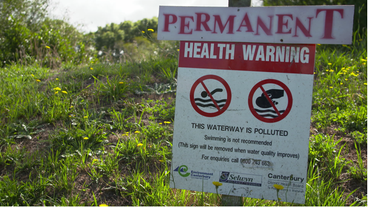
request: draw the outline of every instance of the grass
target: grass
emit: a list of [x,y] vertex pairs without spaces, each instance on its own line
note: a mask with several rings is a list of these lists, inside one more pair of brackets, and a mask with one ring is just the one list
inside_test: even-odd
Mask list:
[[[13,64],[0,70],[0,159],[0,205],[210,205],[220,205],[220,199],[214,194],[188,191],[169,188],[173,126],[175,111],[175,102],[177,59],[169,58],[126,63],[121,65],[96,63],[92,65],[69,67],[58,70]],[[306,195],[306,205],[366,205],[367,175],[366,147],[367,143],[367,100],[366,39],[357,37],[351,46],[317,46],[310,144],[309,151],[308,181]],[[244,205],[293,205],[292,203],[269,201],[258,199],[244,198]]]

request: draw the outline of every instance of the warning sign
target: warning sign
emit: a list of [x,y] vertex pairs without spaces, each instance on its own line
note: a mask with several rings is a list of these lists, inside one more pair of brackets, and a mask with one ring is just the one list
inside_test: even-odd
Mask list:
[[205,75],[197,80],[193,85],[190,92],[190,101],[195,111],[204,116],[209,117],[214,117],[222,114],[229,107],[231,100],[231,92],[230,88],[228,84],[225,80],[218,76],[214,75]]
[[[315,45],[268,44],[254,43],[208,42],[189,41],[180,43],[175,112],[174,131],[172,146],[172,156],[170,186],[174,188],[246,197],[283,201],[297,203],[304,203],[306,190],[309,132],[313,89]],[[285,189],[277,191],[273,185],[282,185]],[[217,188],[212,182],[219,182],[223,184]]]
[[293,100],[292,95],[289,89],[285,84],[280,81],[273,79],[267,79],[259,82],[251,89],[248,100],[249,108],[254,116],[261,121],[269,123],[272,123],[280,121],[286,117],[289,113],[292,107]]

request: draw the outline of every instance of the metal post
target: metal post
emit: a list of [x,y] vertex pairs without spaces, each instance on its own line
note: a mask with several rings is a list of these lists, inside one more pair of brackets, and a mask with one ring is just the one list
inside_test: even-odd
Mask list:
[[[223,206],[243,206],[243,199],[242,197],[226,195],[222,195],[221,204]],[[229,7],[250,7],[251,5],[251,0],[229,0]]]
[[229,7],[250,7],[251,5],[251,0],[229,0]]

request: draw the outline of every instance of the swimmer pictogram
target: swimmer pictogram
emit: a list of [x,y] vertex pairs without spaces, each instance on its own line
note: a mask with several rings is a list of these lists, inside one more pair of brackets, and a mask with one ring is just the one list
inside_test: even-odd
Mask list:
[[193,108],[200,114],[207,117],[213,117],[217,116],[221,114],[229,107],[231,100],[231,92],[230,88],[228,84],[225,80],[218,76],[214,75],[207,75],[198,79],[193,85],[190,92],[190,100]]

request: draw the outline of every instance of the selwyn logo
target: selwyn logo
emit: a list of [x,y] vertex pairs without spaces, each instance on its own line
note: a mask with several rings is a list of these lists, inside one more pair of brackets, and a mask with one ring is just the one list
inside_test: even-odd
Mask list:
[[173,171],[177,171],[178,172],[180,176],[184,177],[188,177],[190,175],[189,171],[187,174],[186,172],[188,171],[188,167],[186,165],[182,165],[178,167]]

